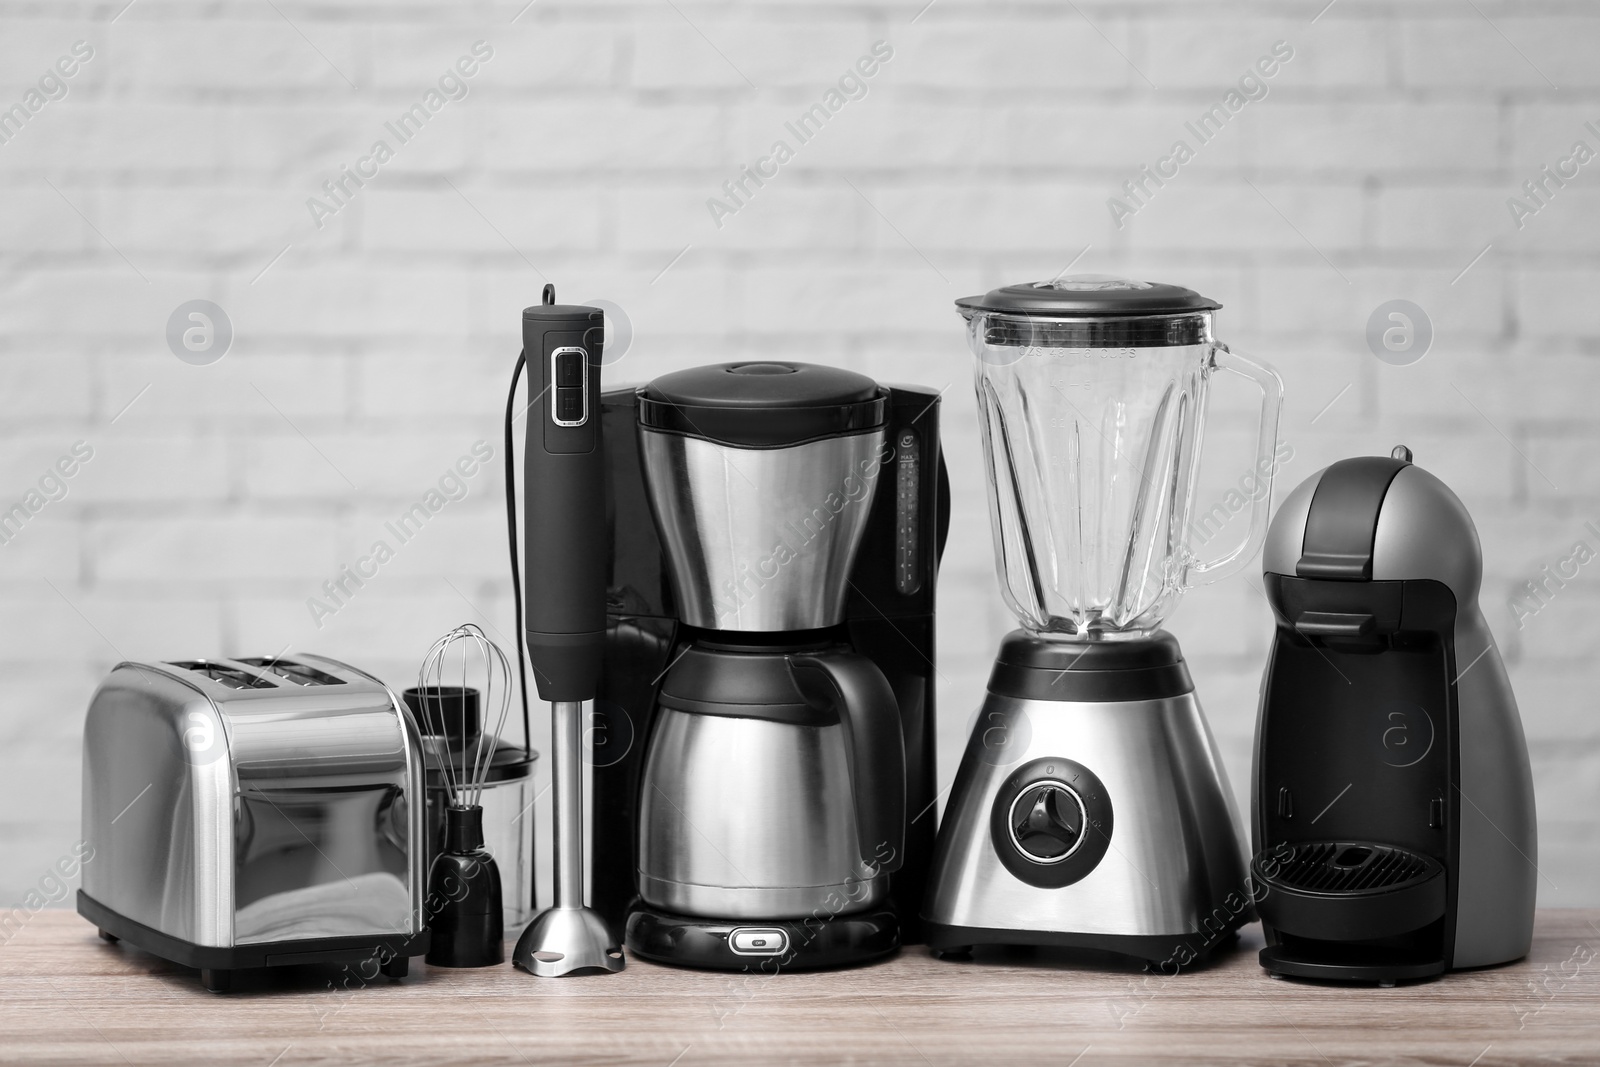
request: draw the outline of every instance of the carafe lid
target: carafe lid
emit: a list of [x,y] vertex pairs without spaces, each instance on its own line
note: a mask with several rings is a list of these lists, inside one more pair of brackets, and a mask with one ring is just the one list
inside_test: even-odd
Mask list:
[[872,379],[852,371],[804,363],[779,361],[746,361],[697,367],[664,375],[638,390],[639,420],[644,427],[678,433],[742,447],[769,448],[793,445],[826,437],[859,433],[884,426],[887,416],[887,393]]
[[1084,274],[1000,287],[980,296],[963,297],[955,302],[965,317],[982,312],[1060,317],[1089,316],[1142,316],[1169,315],[1220,309],[1221,304],[1185,287],[1163,283],[1154,283],[1106,275]]

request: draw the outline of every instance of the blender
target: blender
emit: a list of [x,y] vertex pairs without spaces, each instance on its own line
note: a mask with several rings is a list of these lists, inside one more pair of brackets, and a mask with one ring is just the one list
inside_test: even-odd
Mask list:
[[[1176,638],[1160,627],[1185,589],[1241,569],[1260,547],[1267,525],[1282,385],[1274,371],[1233,354],[1212,336],[1212,315],[1221,305],[1185,287],[1101,276],[1076,276],[1006,287],[958,301],[973,353],[997,567],[1005,601],[1023,626],[1003,639],[982,708],[959,768],[937,844],[923,915],[926,940],[939,955],[961,957],[982,945],[1048,946],[1122,954],[1170,973],[1202,958],[1253,917],[1253,901],[1231,792]],[[1262,393],[1252,469],[1266,484],[1248,504],[1248,533],[1234,549],[1212,559],[1199,559],[1187,543],[1210,385],[1218,371],[1243,376]]]

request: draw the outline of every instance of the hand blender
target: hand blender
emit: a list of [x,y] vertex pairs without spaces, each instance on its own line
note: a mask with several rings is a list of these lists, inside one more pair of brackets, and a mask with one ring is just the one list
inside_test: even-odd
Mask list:
[[516,967],[543,978],[596,970],[615,972],[625,967],[620,944],[599,914],[584,906],[582,775],[582,708],[597,692],[605,630],[605,548],[602,441],[599,414],[603,313],[595,307],[554,304],[554,286],[545,286],[542,304],[524,309],[522,326],[530,392],[536,382],[543,387],[529,405],[524,472],[526,596],[526,642],[539,696],[552,703],[553,753],[554,904],[532,920],[518,941],[512,958]]

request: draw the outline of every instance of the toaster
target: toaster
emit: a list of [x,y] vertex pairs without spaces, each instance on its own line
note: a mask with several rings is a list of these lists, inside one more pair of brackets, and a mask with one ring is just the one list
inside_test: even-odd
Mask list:
[[122,940],[169,961],[200,970],[203,984],[214,992],[228,989],[233,970],[308,963],[375,964],[388,977],[404,977],[411,958],[429,947],[424,910],[426,870],[424,767],[417,727],[409,712],[381,680],[327,657],[300,656],[118,664],[95,692],[88,711],[83,740],[83,835],[95,859],[84,867],[77,909],[109,941]]

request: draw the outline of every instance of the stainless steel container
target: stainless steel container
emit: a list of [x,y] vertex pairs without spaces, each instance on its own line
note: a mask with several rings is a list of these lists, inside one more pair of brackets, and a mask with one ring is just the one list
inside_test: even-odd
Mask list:
[[231,970],[287,963],[380,961],[386,974],[404,975],[408,958],[427,951],[424,907],[424,772],[416,725],[384,683],[356,668],[322,657],[301,655],[289,660],[252,659],[118,664],[97,691],[88,710],[83,746],[83,833],[96,859],[85,867],[77,910],[108,935],[201,971],[208,988],[226,988]]
[[857,912],[879,905],[888,896],[887,871],[899,862],[903,836],[903,765],[889,685],[868,659],[839,649],[744,651],[697,649],[685,650],[664,681],[640,798],[639,892],[644,902],[671,913],[748,920],[795,919]]
[[[487,767],[481,799],[485,847],[494,858],[501,878],[504,928],[511,931],[525,925],[533,916],[535,907],[534,768],[539,754],[518,746],[483,739],[480,743],[493,746],[493,755],[486,760]],[[437,757],[459,758],[459,750],[453,752],[441,745],[441,738],[424,737],[424,745],[435,750],[428,769],[428,821],[429,865],[445,844],[447,793],[442,773],[437,769]]]
[[640,428],[650,498],[668,556],[683,622],[708,629],[750,631],[817,629],[843,620],[849,572],[867,520],[886,439],[883,428],[781,448],[743,448],[695,437]]

